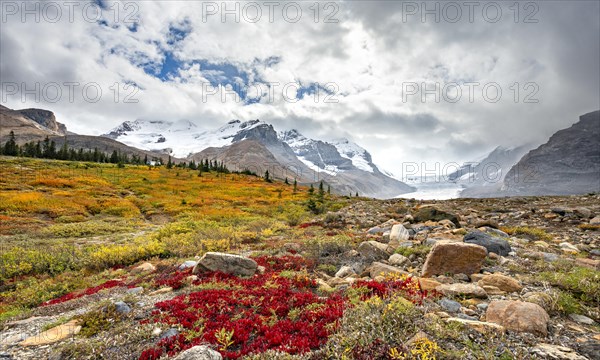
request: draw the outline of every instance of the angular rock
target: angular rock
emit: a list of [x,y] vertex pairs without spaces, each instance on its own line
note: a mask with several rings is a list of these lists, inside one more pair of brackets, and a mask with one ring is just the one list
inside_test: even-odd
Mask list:
[[451,322],[456,322],[462,324],[479,332],[485,335],[492,334],[502,335],[505,331],[504,327],[500,325],[494,323],[463,319],[461,318],[449,318],[444,321]]
[[474,230],[466,234],[463,239],[464,243],[474,244],[482,246],[486,248],[488,252],[497,254],[501,256],[508,256],[511,251],[511,248],[507,240],[478,230]]
[[389,257],[388,261],[391,265],[399,267],[402,267],[410,263],[410,260],[406,257],[402,255],[398,254],[394,254]]
[[136,288],[131,288],[126,291],[127,294],[139,294],[143,292],[144,290],[144,288],[142,287],[134,287]]
[[486,321],[496,323],[503,326],[507,329],[519,332],[527,332],[543,336],[547,336],[547,328],[549,317],[545,310],[537,304],[527,302],[504,300],[490,302],[486,314]]
[[80,332],[81,328],[79,324],[79,320],[72,320],[66,323],[55,327],[41,333],[28,338],[20,343],[18,344],[21,346],[36,346],[52,344],[60,341],[75,335]]
[[198,345],[200,346],[195,346],[183,352],[176,356],[173,360],[221,360],[222,358],[221,354],[218,352],[205,345]]
[[461,304],[455,301],[445,298],[442,299],[438,301],[438,303],[443,309],[451,313],[455,313],[460,311],[461,307],[462,307]]
[[553,298],[549,294],[542,292],[531,292],[524,295],[523,298],[525,301],[536,304],[543,308],[544,310],[548,311],[552,311],[554,302]]
[[197,262],[192,260],[187,260],[189,261],[186,261],[179,266],[179,270],[182,270],[195,267],[197,264]]
[[434,290],[437,286],[441,285],[441,283],[437,281],[430,278],[417,278],[418,281],[422,290],[430,291]]
[[339,278],[343,278],[348,277],[346,276],[356,275],[356,273],[352,267],[348,266],[343,266],[336,272],[335,277]]
[[457,296],[481,298],[487,298],[487,294],[484,289],[475,284],[443,284],[438,286],[435,290],[446,296]]
[[115,309],[116,312],[120,314],[126,314],[130,312],[131,312],[131,310],[130,306],[126,303],[122,301],[119,301],[114,303]]
[[550,344],[541,343],[536,345],[531,352],[545,359],[575,360],[586,360],[587,358],[576,353],[573,349],[558,345],[554,345]]
[[370,228],[367,232],[367,234],[374,235],[378,234],[383,233],[384,229],[378,226],[377,226]]
[[589,221],[589,224],[594,225],[600,225],[600,216],[597,216],[593,218]]
[[479,272],[487,253],[484,247],[477,245],[446,241],[439,241],[433,246],[426,259],[422,272],[422,277],[430,277],[434,275],[440,275],[448,273],[455,274],[457,273],[470,274]]
[[180,333],[179,332],[178,330],[174,328],[171,328],[161,333],[159,339],[158,337],[158,341],[162,340],[163,339],[171,337],[176,336]]
[[156,270],[156,267],[150,263],[146,262],[132,269],[132,273],[150,272]]
[[380,276],[390,274],[403,274],[408,275],[408,273],[399,268],[393,266],[378,262],[373,262],[369,268],[367,269],[369,272],[371,278],[375,278],[376,276]]
[[360,244],[357,250],[363,257],[369,261],[387,260],[393,252],[391,248],[386,244],[381,243],[376,241],[365,241]]
[[392,226],[390,234],[390,243],[394,242],[396,243],[400,243],[409,239],[409,233],[407,229],[401,224],[396,224]]
[[592,213],[591,210],[588,209],[583,207],[581,207],[574,209],[573,212],[576,216],[582,218],[587,218],[585,219],[592,217]]
[[237,255],[214,252],[207,252],[200,260],[191,273],[196,274],[206,272],[220,272],[240,276],[253,276],[257,270],[258,264],[253,260],[249,258]]
[[479,286],[493,286],[497,288],[502,291],[509,292],[518,292],[522,290],[522,285],[516,280],[510,277],[500,274],[492,274],[490,275],[484,275],[482,279],[478,283]]
[[576,264],[580,266],[589,268],[595,270],[600,270],[600,260],[596,260],[584,258],[577,258],[576,260]]
[[577,314],[570,314],[569,317],[572,320],[578,323],[588,325],[593,325],[595,324],[594,320],[586,316]]
[[506,292],[501,290],[497,287],[493,286],[485,285],[481,287],[485,290],[485,291],[487,295],[491,296],[496,295],[502,295],[506,294]]

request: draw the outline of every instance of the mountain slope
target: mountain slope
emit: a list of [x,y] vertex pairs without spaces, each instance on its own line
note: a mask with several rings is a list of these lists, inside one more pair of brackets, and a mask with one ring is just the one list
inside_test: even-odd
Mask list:
[[600,192],[600,111],[595,111],[581,116],[579,121],[570,127],[557,132],[544,144],[526,154],[509,172],[504,180],[501,192],[503,196],[524,195],[557,195],[580,194],[591,192]]
[[15,134],[15,141],[20,145],[32,141],[42,141],[47,137],[56,143],[57,148],[60,148],[66,140],[69,147],[76,149],[92,150],[97,149],[102,152],[109,154],[116,150],[121,153],[131,156],[136,155],[141,157],[148,156],[149,159],[156,158],[160,158],[166,161],[167,155],[156,153],[135,148],[106,137],[80,135],[68,133],[65,125],[56,121],[54,113],[50,111],[41,109],[33,109],[13,110],[1,105],[0,106],[0,143],[4,143],[8,138],[11,131]]
[[54,136],[67,134],[65,125],[57,122],[54,114],[50,111],[39,109],[30,109],[16,110],[10,109],[4,106],[0,105],[0,141],[4,143],[12,130],[15,133],[17,143],[24,143],[36,139],[42,138],[46,136]]
[[448,176],[449,180],[464,187],[460,194],[461,197],[488,197],[495,196],[502,187],[504,179],[511,168],[521,159],[523,155],[533,147],[533,145],[527,144],[515,148],[497,147],[484,158],[479,161],[474,161],[464,166],[454,173]]

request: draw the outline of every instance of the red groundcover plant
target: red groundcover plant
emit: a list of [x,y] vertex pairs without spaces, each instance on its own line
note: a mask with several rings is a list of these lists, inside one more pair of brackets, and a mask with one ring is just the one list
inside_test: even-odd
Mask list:
[[174,355],[181,351],[199,344],[209,343],[217,345],[225,359],[236,359],[247,354],[264,352],[269,349],[273,349],[290,353],[304,353],[323,345],[331,332],[335,330],[337,320],[343,315],[344,300],[338,293],[326,298],[319,297],[312,292],[316,286],[315,282],[306,276],[298,274],[287,277],[281,277],[281,271],[286,270],[298,271],[311,265],[300,256],[287,256],[285,257],[262,257],[254,260],[268,269],[265,273],[246,279],[219,273],[204,274],[193,285],[203,287],[202,291],[179,296],[155,305],[157,309],[153,313],[153,321],[183,328],[179,335],[161,340],[156,347],[143,352],[140,359],[156,359],[165,354]]
[[86,296],[95,294],[102,290],[126,285],[122,280],[110,280],[98,286],[89,288],[79,292],[75,292],[69,293],[57,298],[44,302],[39,306],[46,306],[53,305],[65,302],[71,300],[80,298]]
[[[337,328],[338,321],[342,316],[347,303],[346,298],[339,293],[335,293],[325,298],[315,295],[316,283],[303,274],[286,273],[284,278],[282,271],[287,270],[299,271],[314,265],[299,256],[256,258],[257,263],[267,268],[265,273],[246,279],[219,273],[204,274],[192,284],[203,290],[183,295],[155,304],[156,309],[150,322],[181,328],[179,335],[160,340],[155,347],[145,350],[139,360],[153,360],[165,355],[173,356],[182,351],[200,344],[214,344],[225,359],[236,359],[245,355],[261,353],[271,349],[292,354],[303,353],[320,348]],[[384,296],[396,291],[403,291],[412,302],[420,303],[426,295],[412,279],[392,280],[381,283],[373,281],[359,281],[354,287],[367,288],[363,297]]]

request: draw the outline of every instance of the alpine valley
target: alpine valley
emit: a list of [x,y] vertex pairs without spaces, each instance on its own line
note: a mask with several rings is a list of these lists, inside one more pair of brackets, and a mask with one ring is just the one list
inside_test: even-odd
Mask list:
[[284,131],[276,131],[272,125],[259,120],[244,121],[232,120],[214,130],[201,130],[197,124],[188,120],[176,121],[158,121],[136,120],[124,122],[103,136],[110,138],[139,149],[170,155],[176,158],[197,161],[209,159],[224,163],[229,169],[241,171],[246,170],[262,175],[267,171],[275,178],[282,180],[286,178],[305,184],[323,181],[330,186],[334,192],[341,194],[358,193],[365,196],[380,198],[391,198],[403,193],[412,192],[413,188],[398,180],[376,166],[367,150],[344,138],[328,141],[317,140],[308,138],[295,129]]

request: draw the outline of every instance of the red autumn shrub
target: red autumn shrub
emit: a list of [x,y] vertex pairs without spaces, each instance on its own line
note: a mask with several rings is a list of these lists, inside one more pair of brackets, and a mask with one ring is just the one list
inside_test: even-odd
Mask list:
[[121,280],[110,280],[97,286],[89,288],[79,292],[74,292],[66,294],[58,298],[47,301],[41,304],[40,306],[45,306],[57,304],[65,302],[71,300],[98,293],[99,291],[116,287],[121,286],[125,286],[125,283]]
[[140,358],[146,360],[159,358],[162,354],[174,355],[188,348],[204,343],[210,343],[216,345],[225,359],[235,359],[251,353],[261,353],[270,349],[287,352],[291,354],[304,353],[322,346],[336,326],[337,321],[343,314],[344,300],[338,293],[328,298],[321,298],[314,294],[315,282],[307,277],[299,275],[290,278],[278,276],[281,270],[300,270],[312,264],[300,256],[278,257],[261,257],[254,260],[268,269],[264,274],[245,279],[221,273],[205,273],[193,284],[205,289],[155,304],[152,321],[169,325],[177,325],[185,329],[177,336],[161,340],[156,347],[145,351]]

